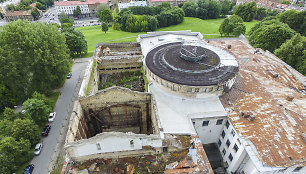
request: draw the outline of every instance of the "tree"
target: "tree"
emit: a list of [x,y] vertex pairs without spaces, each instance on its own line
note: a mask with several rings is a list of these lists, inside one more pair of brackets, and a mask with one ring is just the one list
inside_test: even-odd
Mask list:
[[258,8],[256,17],[254,18],[257,20],[261,20],[267,16],[267,10],[263,7],[259,7],[261,8]]
[[203,0],[199,0],[198,3],[198,8],[196,9],[197,17],[203,19],[215,19],[220,16],[221,10],[221,4],[218,2],[214,0],[208,0],[210,1]]
[[288,40],[280,46],[281,47],[275,50],[275,55],[297,70],[304,75],[306,75],[306,37],[299,35],[301,34],[296,34],[296,35],[289,40]]
[[67,28],[69,28],[73,26],[74,22],[73,18],[70,17],[63,12],[61,12],[59,16],[60,24],[61,22],[62,29]]
[[26,119],[23,120],[19,119],[15,119],[12,128],[12,135],[10,135],[18,141],[23,139],[25,140],[29,140],[31,144],[31,146],[35,145],[40,139],[40,132],[38,127],[32,120]]
[[75,10],[73,11],[73,15],[74,17],[78,17],[78,19],[81,14],[81,11],[80,6],[77,6]]
[[39,2],[36,2],[36,7],[41,10],[46,10],[46,6]]
[[239,16],[244,20],[242,21],[248,22],[252,21],[255,17],[257,13],[257,6],[255,2],[249,2],[251,3],[246,3],[240,4],[237,6],[235,6],[234,10],[234,14],[238,15]]
[[8,121],[13,121],[18,118],[21,118],[19,114],[20,113],[14,113],[16,112],[12,109],[7,107],[3,110],[5,111],[3,112],[1,117],[0,118],[1,119],[10,120]]
[[73,57],[77,57],[83,55],[84,55],[87,53],[88,45],[87,47],[87,42],[85,39],[85,37],[81,31],[77,31],[72,28],[64,31],[65,36],[66,40],[66,45],[67,43],[68,48],[70,51],[70,55]]
[[40,14],[37,8],[34,8],[31,12],[32,17],[33,15],[34,20],[38,20],[38,19],[40,15]]
[[1,138],[11,136],[12,132],[12,130],[13,122],[11,120],[3,119],[4,120],[0,120],[0,139],[3,139]]
[[223,16],[230,14],[231,9],[232,11],[233,3],[229,0],[220,0],[221,8],[221,10],[220,15]]
[[306,35],[306,11],[303,11],[299,12],[295,10],[289,10],[280,14],[279,17],[280,21],[289,25],[289,27],[293,29],[297,32],[298,32],[303,35]]
[[30,98],[32,99],[29,99],[24,102],[22,107],[30,117],[38,126],[42,126],[47,122],[49,113],[51,110],[51,108],[47,105],[45,104],[43,100],[41,100],[34,98]]
[[[5,86],[5,93],[14,94],[12,100],[16,102],[21,102],[28,97],[35,91],[46,94],[54,88],[59,86],[65,78],[69,70],[70,57],[69,57],[64,35],[59,32],[55,26],[44,23],[32,23],[25,21],[18,20],[10,23],[4,27],[0,34],[0,82]],[[2,103],[2,98],[0,98],[0,99]]]
[[274,52],[274,50],[280,47],[282,43],[294,36],[295,32],[295,31],[291,29],[288,25],[280,22],[276,20],[272,20],[270,21],[264,21],[257,24],[251,29],[249,39],[250,42],[253,47],[257,47],[261,48],[265,50],[269,50],[270,52]]
[[184,12],[186,17],[196,17],[196,12],[197,4],[194,2],[188,1],[190,2],[185,2],[182,7],[182,8]]
[[103,22],[102,21],[101,27],[103,32],[104,31],[106,35],[107,30],[108,32],[108,27],[107,23]]
[[97,15],[99,19],[99,21],[104,22],[108,24],[112,21],[112,13],[108,6],[104,4],[100,5],[97,8]]
[[245,33],[246,29],[245,25],[243,23],[243,19],[236,15],[233,15],[228,18],[225,19],[221,24],[219,28],[219,31],[221,35],[233,35],[238,36]]
[[17,167],[25,162],[30,159],[29,153],[28,153],[30,149],[30,142],[27,140],[22,139],[21,141],[17,141],[12,137],[5,137],[0,140],[0,153],[1,151],[0,158],[0,173],[7,174],[14,173],[12,172],[16,171]]

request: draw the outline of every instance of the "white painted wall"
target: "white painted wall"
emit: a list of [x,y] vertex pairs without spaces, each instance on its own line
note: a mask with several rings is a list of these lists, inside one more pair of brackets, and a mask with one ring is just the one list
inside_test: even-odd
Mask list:
[[[220,117],[204,118],[191,119],[194,125],[194,127],[203,145],[204,144],[217,143],[220,135],[223,129],[225,123],[227,119],[223,116]],[[222,124],[218,125],[216,125],[218,119],[223,119],[223,120]],[[207,126],[203,126],[203,121],[209,121],[209,123]]]
[[[245,157],[246,157],[247,153],[242,145],[239,141],[238,139],[240,138],[236,131],[230,122],[230,120],[229,123],[230,123],[228,129],[226,126],[226,120],[224,121],[225,126],[224,126],[223,130],[225,133],[225,135],[223,139],[222,136],[222,130],[219,137],[221,144],[219,147],[220,152],[223,157],[224,162],[227,162],[229,166],[227,169],[227,171],[228,173],[235,172],[239,167]],[[235,144],[236,144],[238,148],[239,148],[237,152],[233,149]],[[230,144],[229,148],[226,144],[227,140],[229,140]],[[232,161],[230,161],[229,157],[230,153],[233,157]],[[226,153],[224,155],[223,151],[225,148]],[[232,134],[232,131],[234,131],[234,134]]]
[[55,7],[58,14],[61,14],[59,13],[64,12],[66,14],[73,14],[73,11],[77,8],[75,7],[79,6],[81,10],[81,14],[85,14],[90,13],[89,10],[88,5],[68,5],[66,6],[57,6]]
[[[222,131],[221,131],[219,139],[220,137],[221,144],[219,147],[220,152],[223,157],[223,161],[228,163],[227,173],[236,173],[239,168],[242,169],[238,172],[243,172],[246,174],[272,174],[276,173],[293,174],[305,174],[306,172],[306,167],[304,167],[300,170],[297,172],[293,172],[298,166],[293,166],[288,168],[276,167],[263,166],[263,164],[258,164],[259,160],[258,159],[254,159],[253,160],[254,156],[253,154],[252,159],[249,154],[248,148],[245,148],[244,145],[245,140],[237,134],[237,133],[233,126],[229,120],[229,125],[227,129],[226,125],[226,120],[224,123],[225,125],[223,129],[225,133],[225,135],[223,139],[222,136]],[[239,149],[236,153],[233,148],[236,143]],[[229,140],[230,141],[230,145],[228,148],[225,141]],[[232,154],[233,158],[231,162],[228,155]],[[224,155],[223,153],[223,149],[225,149],[226,153]],[[233,129],[235,136],[233,136],[232,131]]]
[[[130,133],[110,132],[106,132],[97,135],[94,137],[67,144],[65,148],[69,152],[69,156],[73,158],[77,158],[97,154],[112,152],[120,152],[129,151],[142,150],[143,146],[162,147],[162,142],[159,136],[155,135],[147,135]],[[130,142],[133,141],[133,143]]]

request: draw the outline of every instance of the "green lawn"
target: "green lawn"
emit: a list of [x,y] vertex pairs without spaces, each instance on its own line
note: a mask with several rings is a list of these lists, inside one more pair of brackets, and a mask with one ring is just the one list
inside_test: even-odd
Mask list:
[[[110,27],[106,34],[101,31],[101,26],[91,26],[87,27],[79,27],[75,29],[82,31],[88,43],[88,54],[84,57],[88,57],[92,56],[97,43],[103,43],[107,42],[111,43],[118,42],[135,42],[138,35],[143,33],[133,33],[114,30]],[[225,18],[203,20],[196,18],[189,17],[185,17],[184,21],[180,24],[159,29],[156,31],[171,31],[186,30],[190,30],[193,32],[200,32],[205,36],[203,37],[209,39],[214,38],[220,38],[218,30],[219,26],[224,19]],[[245,22],[246,27],[248,32],[252,26],[259,22],[255,20],[251,22]],[[204,35],[206,34],[217,34],[215,35]]]

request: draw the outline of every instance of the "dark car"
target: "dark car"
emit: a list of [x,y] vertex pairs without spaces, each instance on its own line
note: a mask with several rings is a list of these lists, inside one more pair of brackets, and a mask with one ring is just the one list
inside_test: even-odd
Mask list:
[[24,174],[32,174],[34,168],[34,164],[32,164],[28,165],[25,169]]
[[72,73],[70,71],[67,75],[67,79],[70,79],[72,77]]
[[50,125],[46,125],[42,132],[42,136],[48,136],[48,135],[50,131],[51,127]]

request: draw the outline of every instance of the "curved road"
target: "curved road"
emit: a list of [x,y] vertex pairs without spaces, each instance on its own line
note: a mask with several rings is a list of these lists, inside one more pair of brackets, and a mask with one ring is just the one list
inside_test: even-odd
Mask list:
[[50,123],[52,127],[50,132],[48,136],[41,139],[43,146],[42,151],[40,155],[36,156],[32,159],[31,164],[34,164],[35,166],[33,174],[47,174],[49,166],[52,160],[57,160],[52,158],[54,155],[55,148],[57,144],[60,140],[59,141],[60,136],[60,132],[67,117],[74,98],[74,94],[76,90],[79,91],[79,89],[76,89],[78,85],[79,79],[83,77],[83,73],[88,63],[89,58],[84,59],[77,59],[72,68],[72,77],[69,79],[67,79],[64,85],[60,90],[61,94],[58,99],[54,109],[56,113],[56,117],[54,122]]

